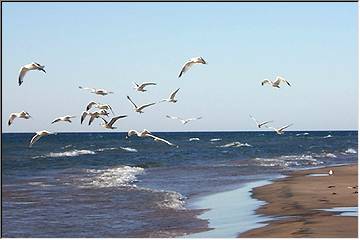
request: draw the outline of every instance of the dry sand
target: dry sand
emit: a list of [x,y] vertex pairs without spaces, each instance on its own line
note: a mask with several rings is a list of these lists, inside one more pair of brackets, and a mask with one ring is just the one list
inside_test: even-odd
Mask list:
[[[243,233],[238,237],[303,237],[307,238],[312,237],[350,237],[354,238],[358,237],[358,222],[357,217],[349,216],[336,216],[337,213],[319,210],[336,207],[353,207],[357,206],[358,200],[357,188],[358,180],[358,174],[357,165],[351,165],[347,166],[341,166],[292,172],[289,177],[277,180],[274,183],[253,189],[253,197],[268,202],[258,209],[256,213],[280,217],[284,217],[279,220],[270,221],[269,225]],[[327,173],[331,168],[335,173],[331,176],[307,176],[305,175],[316,173]]]

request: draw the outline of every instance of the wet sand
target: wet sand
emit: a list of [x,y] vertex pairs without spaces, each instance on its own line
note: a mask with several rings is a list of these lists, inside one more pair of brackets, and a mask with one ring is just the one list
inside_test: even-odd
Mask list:
[[[357,187],[358,181],[358,172],[357,165],[349,165],[345,166],[329,167],[325,168],[292,172],[289,177],[276,180],[271,184],[259,187],[253,189],[253,197],[260,200],[268,202],[257,210],[257,214],[262,214],[270,216],[282,217],[278,220],[269,221],[267,226],[247,231],[240,234],[239,237],[268,237],[302,237],[306,238],[315,237],[349,237],[356,238],[358,235],[358,222],[357,217],[349,216],[337,216],[339,213],[320,210],[336,207],[357,207],[358,199]],[[326,174],[331,168],[335,173],[331,176],[306,176],[309,174]]]

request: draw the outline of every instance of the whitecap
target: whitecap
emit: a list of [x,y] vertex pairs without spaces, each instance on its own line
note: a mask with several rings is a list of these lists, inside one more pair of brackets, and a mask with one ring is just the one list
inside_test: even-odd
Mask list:
[[321,138],[325,138],[323,139],[328,138],[334,137],[330,134]]
[[100,148],[94,151],[96,151],[101,152],[111,150],[115,150],[119,148],[111,147],[109,148]]
[[345,152],[346,153],[355,154],[358,152],[356,150],[352,148],[348,148]]
[[243,143],[236,141],[238,142],[234,142],[219,146],[220,147],[251,147],[253,146],[247,143]]
[[123,166],[112,168],[102,170],[92,169],[87,169],[86,173],[90,173],[89,178],[83,180],[85,186],[90,186],[102,188],[109,187],[118,187],[135,186],[134,184],[137,180],[136,176],[143,173],[144,169],[139,167]]
[[130,152],[138,152],[138,150],[134,148],[126,147],[120,147],[120,149]]
[[72,157],[81,155],[92,154],[97,154],[93,151],[89,150],[78,150],[74,149],[76,150],[61,152],[50,152],[49,154],[38,156],[32,157],[32,159],[41,158],[48,158],[67,157]]
[[201,139],[197,138],[189,138],[189,141],[199,141]]
[[307,132],[303,133],[299,133],[295,135],[297,136],[305,136],[310,134]]
[[214,138],[209,140],[211,141],[209,142],[221,141],[223,139],[219,138]]

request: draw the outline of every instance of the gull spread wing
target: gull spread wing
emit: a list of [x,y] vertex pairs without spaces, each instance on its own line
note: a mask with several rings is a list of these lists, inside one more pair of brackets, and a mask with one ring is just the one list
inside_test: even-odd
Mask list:
[[170,99],[174,100],[175,96],[180,89],[179,87],[177,90],[172,93],[171,92]]
[[88,112],[87,111],[83,111],[81,117],[81,125],[88,114]]
[[27,70],[27,68],[23,66],[20,70],[18,80],[19,87],[22,83],[23,81],[23,79],[25,75],[29,70],[28,68]]
[[88,104],[86,108],[86,111],[88,111],[93,107],[91,106],[98,104],[96,102],[92,101],[89,103]]
[[184,120],[184,119],[177,117],[166,115],[167,118],[179,120]]
[[178,77],[179,78],[187,71],[189,70],[194,63],[195,62],[189,61],[187,61],[183,66],[180,73]]
[[129,96],[127,96],[127,99],[133,104],[136,109],[137,107],[137,105],[133,102]]
[[42,136],[38,133],[36,133],[31,140],[30,143],[29,147],[32,147],[33,144],[38,141],[41,137]]
[[267,83],[270,84],[271,84],[271,81],[267,79],[266,79],[262,81],[261,84],[262,86]]
[[294,124],[290,124],[288,125],[287,125],[283,127],[282,127],[279,129],[277,130],[281,131],[293,125]]
[[161,142],[165,143],[171,146],[176,146],[176,145],[166,140],[150,134],[146,134],[146,136],[152,137],[154,141]]
[[259,127],[260,127],[267,124],[268,123],[273,122],[274,121],[267,121],[263,122],[257,125],[259,125]]
[[146,86],[151,85],[158,85],[156,83],[150,82],[147,82],[143,83],[138,87],[143,88]]
[[51,122],[51,124],[61,121],[61,118],[57,118],[55,119]]
[[[127,117],[127,115],[122,115],[120,116],[119,116],[112,118],[108,124],[110,126],[112,126],[118,119]],[[106,123],[105,119],[101,118],[105,121]]]
[[15,113],[11,113],[13,114],[10,114],[8,121],[8,126],[10,126],[13,122],[17,116],[17,114]]
[[151,104],[146,104],[139,107],[138,110],[140,111],[147,107],[151,106],[157,103],[149,103]]

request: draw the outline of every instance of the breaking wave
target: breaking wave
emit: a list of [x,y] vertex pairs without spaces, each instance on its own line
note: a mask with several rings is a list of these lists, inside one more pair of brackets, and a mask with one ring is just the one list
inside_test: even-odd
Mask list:
[[325,138],[323,139],[328,138],[334,137],[330,134],[321,138]]
[[253,160],[257,163],[256,165],[269,167],[279,167],[283,168],[294,167],[317,166],[323,164],[323,162],[316,159],[313,156],[309,155],[285,155],[275,158],[256,158]]
[[32,159],[41,158],[46,158],[51,157],[49,158],[66,157],[72,157],[81,155],[92,154],[90,155],[97,154],[93,151],[89,150],[71,150],[73,151],[57,152],[50,152],[49,154],[38,156],[32,157]]
[[253,146],[247,143],[242,143],[237,141],[235,142],[229,143],[224,145],[218,146],[221,147],[225,148],[228,147],[251,147]]
[[120,149],[130,152],[138,152],[138,150],[134,148],[126,147],[120,147]]
[[356,150],[352,148],[348,148],[345,152],[345,153],[350,154],[355,154],[358,152]]
[[136,187],[135,182],[137,182],[136,176],[143,173],[144,169],[139,167],[122,166],[103,170],[87,169],[86,172],[90,175],[89,178],[83,179],[85,186],[91,186],[100,188],[111,187]]
[[189,138],[189,141],[199,141],[201,139],[197,138]]
[[309,135],[309,133],[307,132],[303,133],[299,133],[295,135],[297,136],[302,136]]
[[223,139],[219,138],[214,138],[209,140],[211,141],[209,142],[221,141]]

